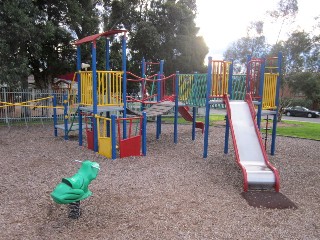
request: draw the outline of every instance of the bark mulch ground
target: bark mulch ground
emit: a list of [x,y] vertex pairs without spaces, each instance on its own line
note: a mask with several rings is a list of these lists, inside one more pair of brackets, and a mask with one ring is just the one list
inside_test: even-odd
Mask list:
[[[197,130],[196,141],[191,141],[191,125],[178,126],[178,144],[173,144],[173,126],[168,124],[163,125],[160,139],[156,140],[154,123],[148,123],[147,132],[147,157],[131,157],[114,160],[108,159],[86,148],[78,145],[76,132],[69,141],[63,140],[61,131],[59,137],[54,137],[52,125],[21,127],[0,127],[0,239],[8,240],[15,239],[64,239],[110,239],[114,240],[143,239],[270,239],[320,239],[320,194],[319,190],[320,178],[320,156],[319,152],[320,142],[295,138],[277,137],[276,156],[268,156],[271,163],[280,171],[280,194],[242,193],[242,174],[235,161],[231,139],[229,154],[223,154],[224,126],[215,126],[210,128],[208,157],[203,160],[203,137],[201,130]],[[63,177],[69,177],[75,174],[80,165],[76,160],[86,160],[99,162],[101,169],[96,180],[92,181],[89,188],[93,193],[91,197],[81,202],[82,215],[76,220],[68,218],[68,205],[59,205],[52,201],[50,194]]]

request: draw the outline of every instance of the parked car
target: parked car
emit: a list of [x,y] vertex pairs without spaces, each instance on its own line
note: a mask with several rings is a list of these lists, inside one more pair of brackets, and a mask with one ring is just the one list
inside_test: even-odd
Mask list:
[[316,111],[310,110],[304,107],[300,106],[292,106],[294,107],[289,107],[284,109],[283,114],[286,114],[284,115],[289,116],[304,117],[313,118],[311,117],[315,118],[320,116],[320,113]]

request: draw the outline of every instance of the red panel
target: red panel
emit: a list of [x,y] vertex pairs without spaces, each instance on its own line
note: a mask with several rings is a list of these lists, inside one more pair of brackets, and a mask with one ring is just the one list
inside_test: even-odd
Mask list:
[[86,130],[87,141],[87,145],[88,149],[92,150],[94,149],[93,142],[94,144],[93,137],[93,131],[91,130]]
[[120,158],[122,158],[132,156],[141,156],[140,150],[141,148],[141,135],[122,140],[120,140]]

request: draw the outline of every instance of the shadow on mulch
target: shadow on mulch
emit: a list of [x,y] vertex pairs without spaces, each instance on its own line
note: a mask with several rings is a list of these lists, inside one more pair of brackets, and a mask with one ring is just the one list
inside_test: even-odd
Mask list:
[[283,194],[278,192],[258,191],[253,191],[249,192],[243,192],[241,193],[242,197],[246,200],[249,205],[255,207],[259,208],[278,209],[297,209],[298,207],[289,199],[284,195]]

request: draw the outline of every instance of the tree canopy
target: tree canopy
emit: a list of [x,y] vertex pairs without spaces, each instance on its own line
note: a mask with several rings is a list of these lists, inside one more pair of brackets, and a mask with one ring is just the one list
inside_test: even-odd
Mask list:
[[[17,0],[13,1],[5,0],[0,2],[0,57],[1,63],[0,70],[2,74],[0,83],[5,83],[11,86],[26,86],[29,73],[34,75],[37,87],[42,88],[47,87],[55,76],[75,70],[76,51],[72,41],[103,31],[125,27],[128,31],[128,69],[135,72],[139,71],[140,63],[143,57],[149,61],[158,61],[163,59],[165,63],[165,70],[168,75],[178,70],[184,72],[204,71],[203,61],[209,50],[202,37],[197,35],[199,28],[195,26],[196,8],[196,0],[89,0],[59,0],[55,1],[47,0]],[[113,59],[112,65],[117,68],[120,61],[119,54],[121,46],[116,38],[111,47],[113,51],[112,55]],[[82,61],[91,60],[90,46],[83,46],[82,51]],[[98,65],[103,66],[104,57],[99,54]],[[104,47],[104,43],[99,43],[99,49]]]
[[[295,30],[290,32],[286,40],[278,41],[273,45],[267,44],[263,32],[263,21],[252,22],[248,28],[247,35],[233,42],[224,53],[225,59],[233,59],[236,67],[235,72],[245,71],[245,66],[247,55],[255,57],[276,56],[280,50],[283,54],[282,75],[282,84],[289,86],[294,93],[303,93],[307,98],[313,102],[313,108],[319,109],[319,80],[320,62],[319,58],[320,54],[320,37],[319,32],[315,31],[309,33],[302,30]],[[277,9],[268,13],[273,19],[277,21],[281,20],[281,27],[279,35],[285,22],[292,23],[299,9],[297,0],[280,0]],[[320,23],[319,18],[315,20],[315,29],[319,28]]]

